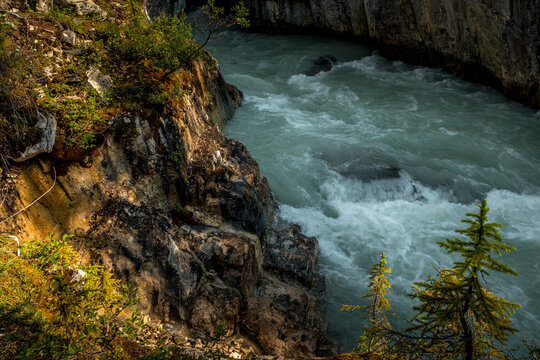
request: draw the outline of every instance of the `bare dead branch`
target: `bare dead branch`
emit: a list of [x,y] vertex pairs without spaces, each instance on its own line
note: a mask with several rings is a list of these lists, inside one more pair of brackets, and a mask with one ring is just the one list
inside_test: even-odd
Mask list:
[[0,12],[1,12],[14,17],[25,22],[26,28],[26,37],[28,37],[29,33],[29,24],[28,20],[24,17],[19,15],[16,13],[10,11],[0,10]]
[[54,180],[52,186],[45,192],[33,201],[28,205],[22,209],[11,215],[1,221],[0,220],[0,225],[16,216],[25,211],[32,206],[51,191],[54,187],[56,183],[56,172],[54,166],[53,168],[54,176]]

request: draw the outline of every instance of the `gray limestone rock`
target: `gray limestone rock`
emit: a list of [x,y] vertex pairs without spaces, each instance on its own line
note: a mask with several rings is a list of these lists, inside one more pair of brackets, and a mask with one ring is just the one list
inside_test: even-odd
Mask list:
[[146,14],[149,18],[153,18],[162,14],[176,14],[181,11],[186,9],[186,0],[148,0],[144,2],[144,10]]
[[95,90],[102,96],[106,94],[110,89],[112,85],[112,78],[108,75],[102,75],[98,69],[90,69],[87,73],[88,82],[91,87]]
[[38,120],[35,126],[39,130],[40,138],[38,142],[26,148],[23,152],[11,159],[17,162],[24,162],[34,157],[39,154],[51,152],[55,143],[57,122],[53,116],[39,112],[38,113]]
[[325,346],[324,336],[325,326],[320,310],[320,304],[318,299],[309,289],[291,285],[274,278],[266,277],[261,282],[254,296],[248,299],[246,312],[243,318],[243,327],[246,333],[251,336],[266,353],[293,358],[313,358],[319,355],[319,351]]
[[75,46],[76,40],[76,33],[73,31],[69,29],[67,29],[63,31],[61,37],[62,42],[72,47]]
[[94,15],[92,14],[98,15],[104,18],[107,16],[107,13],[100,8],[93,0],[56,0],[54,4],[61,6],[74,8],[79,15],[87,16],[88,15]]
[[300,227],[296,225],[292,225],[287,228],[273,234],[266,244],[264,254],[263,267],[267,270],[275,273],[282,278],[294,279],[304,285],[310,287],[313,282],[313,278],[316,273],[316,269],[318,252],[318,243],[316,238],[312,237],[307,237],[301,233]]
[[37,0],[36,3],[36,8],[35,10],[39,12],[46,12],[50,11],[50,10],[53,5],[53,0]]

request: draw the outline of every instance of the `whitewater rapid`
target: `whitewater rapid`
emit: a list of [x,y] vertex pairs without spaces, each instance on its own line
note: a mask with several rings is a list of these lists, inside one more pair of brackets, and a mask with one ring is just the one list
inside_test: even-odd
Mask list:
[[[245,102],[224,130],[226,134],[245,143],[266,176],[280,204],[280,217],[286,221],[298,223],[307,235],[317,237],[320,245],[320,269],[328,280],[327,316],[330,336],[348,350],[354,346],[365,324],[359,315],[338,313],[341,304],[363,304],[370,268],[381,252],[385,251],[392,272],[388,279],[394,284],[389,299],[397,316],[393,322],[402,327],[411,318],[413,302],[406,296],[414,282],[435,274],[434,267],[450,267],[454,259],[444,252],[435,242],[457,235],[452,231],[465,227],[460,221],[484,197],[490,206],[489,220],[503,224],[502,234],[508,243],[519,250],[501,258],[519,273],[519,277],[495,275],[488,277],[487,288],[522,306],[514,318],[514,325],[522,331],[511,340],[514,346],[522,338],[533,339],[540,329],[540,235],[540,114],[510,101],[491,89],[454,78],[437,69],[429,69],[385,60],[366,46],[317,37],[275,36],[226,32],[214,45],[225,79],[244,91]],[[312,76],[304,75],[318,57],[331,55],[339,62],[331,70]]]

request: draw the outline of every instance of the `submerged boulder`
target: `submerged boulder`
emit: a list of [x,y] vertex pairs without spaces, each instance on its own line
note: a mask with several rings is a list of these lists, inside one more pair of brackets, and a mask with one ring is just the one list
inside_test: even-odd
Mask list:
[[312,62],[311,67],[305,73],[305,75],[309,76],[313,76],[318,74],[322,72],[326,72],[331,70],[333,66],[337,64],[337,62],[338,62],[336,58],[330,55],[325,55],[327,56],[321,56]]

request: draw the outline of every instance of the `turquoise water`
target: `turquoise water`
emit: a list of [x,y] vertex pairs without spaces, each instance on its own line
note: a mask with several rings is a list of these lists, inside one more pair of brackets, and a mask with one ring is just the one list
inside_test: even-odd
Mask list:
[[[320,271],[328,277],[327,315],[330,336],[348,350],[354,346],[365,322],[359,315],[338,313],[341,303],[363,304],[370,268],[383,250],[393,271],[389,278],[393,285],[389,299],[399,317],[393,321],[400,327],[411,317],[413,302],[406,296],[414,282],[435,274],[434,267],[450,267],[453,261],[435,242],[455,235],[452,230],[463,227],[460,221],[484,197],[491,209],[490,220],[504,224],[502,232],[508,243],[518,248],[516,252],[504,255],[502,261],[511,264],[520,277],[493,275],[487,279],[487,288],[523,306],[515,316],[514,325],[522,331],[511,340],[517,345],[522,337],[530,339],[540,330],[540,280],[538,259],[540,252],[540,113],[508,100],[494,90],[454,78],[441,71],[388,61],[366,46],[317,37],[275,36],[226,32],[213,45],[225,79],[241,89],[245,96],[244,105],[225,128],[226,135],[241,140],[258,162],[280,204],[280,215],[284,220],[300,224],[307,235],[316,236],[320,244]],[[304,75],[319,56],[334,56],[338,62],[331,70],[312,76]]]

